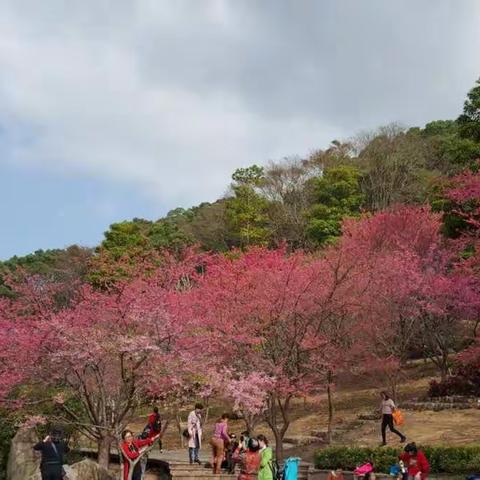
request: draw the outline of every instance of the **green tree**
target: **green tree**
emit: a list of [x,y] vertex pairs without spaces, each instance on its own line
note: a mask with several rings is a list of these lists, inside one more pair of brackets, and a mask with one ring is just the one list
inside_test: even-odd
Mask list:
[[192,243],[192,239],[183,231],[179,227],[171,216],[154,222],[148,220],[136,218],[130,221],[126,221],[112,224],[107,232],[104,233],[105,238],[101,244],[100,248],[111,255],[112,259],[117,260],[123,257],[133,258],[138,255],[142,255],[153,250],[160,250],[165,249],[177,251],[182,249],[187,245]]
[[340,166],[326,169],[323,176],[312,180],[315,198],[315,203],[312,207],[308,215],[309,221],[307,227],[308,234],[313,241],[320,245],[331,243],[341,234],[341,224],[343,219],[347,217],[356,216],[360,214],[360,210],[364,197],[360,189],[360,183],[361,173],[357,168],[349,166]]
[[258,190],[264,182],[264,177],[263,168],[256,165],[250,167],[237,169],[232,176],[233,182],[231,186],[234,195],[226,200],[226,212],[227,223],[237,241],[238,246],[242,247],[246,247],[250,245],[266,245],[272,232],[269,228],[268,213],[269,202]]
[[229,200],[221,199],[211,203],[205,202],[196,207],[192,207],[186,214],[178,218],[180,228],[190,235],[201,248],[206,251],[210,251],[223,252],[236,245],[235,234],[229,226],[226,213],[226,207]]
[[462,137],[471,139],[477,142],[480,142],[480,77],[476,82],[474,86],[467,95],[467,98],[464,104],[463,113],[458,117],[457,121],[460,127],[460,132]]
[[58,301],[61,303],[68,302],[75,290],[78,283],[86,278],[92,257],[93,253],[92,249],[81,247],[73,244],[65,249],[38,250],[33,253],[21,257],[15,256],[6,261],[0,263],[0,295],[10,296],[11,292],[9,288],[5,285],[4,280],[6,275],[17,273],[21,271],[27,275],[38,275],[44,278],[46,281],[62,283],[65,287],[59,294]]
[[443,174],[450,175],[458,173],[466,168],[471,168],[474,164],[476,159],[480,157],[480,143],[470,138],[464,138],[460,133],[460,126],[458,122],[451,120],[441,120],[431,122],[425,125],[424,129],[412,129],[408,132],[413,133],[414,130],[430,143],[430,148],[427,158],[427,167],[431,170],[437,170]]

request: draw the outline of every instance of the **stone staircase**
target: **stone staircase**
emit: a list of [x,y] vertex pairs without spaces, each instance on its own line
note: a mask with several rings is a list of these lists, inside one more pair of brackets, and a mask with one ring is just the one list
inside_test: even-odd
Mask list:
[[187,462],[171,461],[169,464],[170,473],[172,480],[213,480],[234,480],[237,478],[238,474],[228,474],[223,472],[220,474],[214,475],[211,468],[207,468],[203,465],[191,464]]
[[[211,468],[207,468],[203,465],[192,464],[192,465],[187,462],[173,461],[169,462],[170,475],[172,480],[236,480],[238,477],[238,466],[234,475],[223,472],[220,474],[214,475]],[[313,467],[309,464],[301,462],[299,465],[298,474],[298,480],[307,480],[309,471]]]

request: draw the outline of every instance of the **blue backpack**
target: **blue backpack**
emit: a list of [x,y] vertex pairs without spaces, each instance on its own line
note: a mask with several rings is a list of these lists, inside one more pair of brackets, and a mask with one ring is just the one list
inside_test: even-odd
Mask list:
[[297,457],[291,457],[286,459],[284,464],[283,479],[286,480],[297,480],[298,478],[298,466],[301,459]]

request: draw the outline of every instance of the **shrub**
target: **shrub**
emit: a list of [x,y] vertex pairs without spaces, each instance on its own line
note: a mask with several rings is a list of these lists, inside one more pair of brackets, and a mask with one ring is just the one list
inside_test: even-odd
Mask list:
[[430,382],[429,396],[434,397],[439,397],[451,395],[467,395],[480,396],[480,344],[477,343],[457,356],[456,364],[454,368],[453,375],[440,382],[434,381]]
[[[376,471],[387,473],[390,467],[397,462],[401,449],[385,447],[372,448],[354,447],[331,447],[318,451],[315,456],[315,467],[322,469],[329,469],[342,468],[346,470],[354,470],[356,466],[360,465],[367,462],[372,462]],[[418,447],[425,452],[431,468],[431,473],[465,474],[480,471],[480,446],[452,447],[446,447],[442,446],[434,447],[422,447]]]
[[6,471],[8,456],[10,448],[10,443],[15,433],[14,421],[2,412],[0,414],[0,480],[6,479]]

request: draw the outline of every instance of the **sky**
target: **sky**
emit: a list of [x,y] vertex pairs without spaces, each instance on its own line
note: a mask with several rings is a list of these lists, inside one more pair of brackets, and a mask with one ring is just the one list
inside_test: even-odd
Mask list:
[[95,246],[111,223],[137,217],[157,219],[178,206],[187,207],[223,196],[235,168],[296,155],[305,156],[316,149],[326,148],[332,139],[343,139],[394,121],[410,127],[436,119],[454,118],[460,113],[465,96],[480,74],[480,0],[83,0],[79,2],[55,0],[2,0],[0,10],[0,260],[46,248],[62,248],[71,244]]

